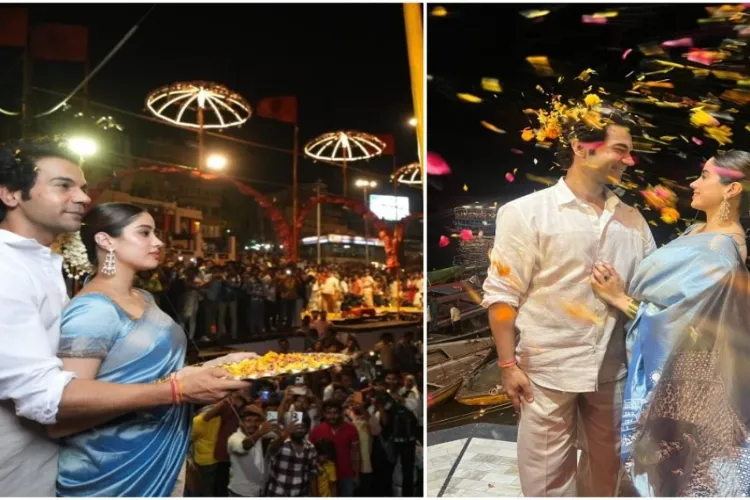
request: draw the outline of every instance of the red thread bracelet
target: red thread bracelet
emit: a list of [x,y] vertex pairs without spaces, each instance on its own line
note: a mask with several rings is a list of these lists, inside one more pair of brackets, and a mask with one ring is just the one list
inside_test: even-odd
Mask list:
[[518,364],[517,360],[513,359],[515,360],[503,362],[498,362],[498,366],[501,368],[508,368],[514,366]]

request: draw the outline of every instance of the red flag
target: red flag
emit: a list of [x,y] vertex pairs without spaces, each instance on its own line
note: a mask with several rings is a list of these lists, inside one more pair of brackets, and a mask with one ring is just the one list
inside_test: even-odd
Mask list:
[[55,24],[45,24],[32,27],[31,36],[31,54],[34,59],[69,62],[85,62],[88,54],[88,28],[83,26]]
[[294,96],[277,97],[262,99],[258,104],[256,114],[261,117],[277,120],[288,123],[297,123],[297,98]]
[[25,47],[27,43],[28,21],[28,9],[24,8],[2,8],[0,11],[0,46],[21,47]]
[[395,155],[395,139],[393,135],[389,134],[375,134],[379,139],[384,142],[386,146],[382,154],[385,155]]

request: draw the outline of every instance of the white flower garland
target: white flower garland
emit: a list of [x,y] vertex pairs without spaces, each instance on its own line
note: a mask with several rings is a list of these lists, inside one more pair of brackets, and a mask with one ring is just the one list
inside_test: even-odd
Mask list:
[[59,254],[63,257],[63,268],[68,278],[81,279],[84,275],[92,273],[92,266],[88,259],[85,247],[82,242],[79,231],[72,233],[65,233],[60,235],[51,247],[52,251]]

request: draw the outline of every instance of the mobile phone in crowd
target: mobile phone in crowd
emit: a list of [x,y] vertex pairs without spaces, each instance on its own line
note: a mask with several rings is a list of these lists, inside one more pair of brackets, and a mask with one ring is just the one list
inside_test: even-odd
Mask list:
[[297,376],[295,380],[295,384],[302,385],[306,384],[303,376]]
[[294,414],[294,423],[302,423],[303,419],[303,412],[297,411],[295,411]]
[[270,421],[278,421],[278,412],[276,411],[268,411],[267,414],[267,420]]
[[269,391],[261,391],[260,394],[262,399],[264,400],[268,400],[270,396],[270,395]]

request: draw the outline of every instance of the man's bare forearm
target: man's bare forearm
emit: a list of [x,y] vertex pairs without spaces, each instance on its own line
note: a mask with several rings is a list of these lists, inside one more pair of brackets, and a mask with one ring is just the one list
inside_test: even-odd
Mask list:
[[119,384],[109,383],[92,380],[74,379],[66,387],[63,393],[58,410],[58,419],[65,419],[114,414],[142,410],[158,406],[172,404],[172,398],[171,387],[169,383],[138,384]]
[[490,328],[493,336],[498,355],[498,361],[502,363],[515,360],[516,337],[515,332],[515,308],[512,316],[504,312],[513,307],[505,303],[497,303],[490,306],[488,311]]

